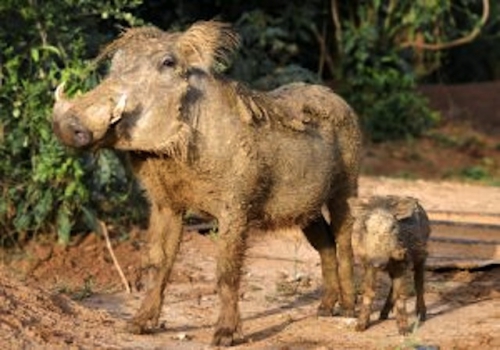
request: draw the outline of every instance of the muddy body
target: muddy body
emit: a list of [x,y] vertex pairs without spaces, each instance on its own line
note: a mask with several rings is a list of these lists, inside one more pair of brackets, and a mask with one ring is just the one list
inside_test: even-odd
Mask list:
[[408,333],[408,324],[406,308],[407,288],[405,281],[409,270],[413,269],[413,279],[416,296],[416,314],[420,321],[424,321],[426,316],[426,308],[424,298],[424,277],[425,263],[427,256],[427,243],[430,233],[430,225],[426,212],[416,199],[409,197],[387,196],[376,196],[368,199],[350,199],[349,203],[355,219],[353,227],[352,241],[355,254],[361,261],[364,271],[364,288],[361,308],[356,327],[357,330],[365,330],[369,325],[369,320],[376,288],[376,277],[377,271],[383,271],[389,274],[391,281],[391,287],[390,291],[380,315],[380,319],[387,319],[390,312],[395,305],[395,312],[399,333],[404,334]]
[[[252,228],[269,229],[299,226],[320,255],[324,281],[324,293],[319,309],[319,313],[332,315],[336,302],[340,303],[346,314],[352,315],[354,308],[354,292],[352,278],[351,218],[346,198],[356,196],[361,137],[357,117],[348,105],[328,88],[316,85],[292,84],[270,92],[257,92],[213,72],[214,63],[223,61],[228,50],[237,43],[237,38],[227,25],[216,22],[199,22],[183,33],[170,33],[151,28],[131,29],[114,42],[103,52],[103,57],[112,56],[110,75],[93,90],[70,101],[58,89],[54,111],[54,131],[65,144],[77,148],[113,148],[127,151],[134,173],[147,191],[151,206],[149,233],[149,253],[145,264],[154,274],[153,282],[138,312],[129,323],[129,330],[142,333],[157,325],[166,284],[179,247],[182,230],[182,217],[188,209],[206,213],[216,218],[219,226],[219,251],[217,259],[217,284],[221,307],[213,341],[217,345],[231,345],[239,326],[238,291],[247,235]],[[328,225],[321,214],[322,205],[328,207],[333,223]]]

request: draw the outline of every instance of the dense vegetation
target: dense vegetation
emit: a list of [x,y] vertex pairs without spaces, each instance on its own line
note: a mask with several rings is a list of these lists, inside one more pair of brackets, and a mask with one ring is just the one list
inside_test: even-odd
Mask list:
[[[232,22],[243,37],[243,46],[228,74],[259,88],[269,88],[291,81],[323,81],[334,86],[357,110],[363,119],[367,134],[374,141],[418,136],[436,122],[437,116],[415,90],[417,80],[455,82],[500,78],[499,20],[500,5],[492,1],[485,20],[483,10],[485,1],[459,0],[410,1],[378,0],[352,2],[329,0],[297,1],[151,0],[147,1],[135,0],[3,0],[0,4],[0,168],[0,245],[18,242],[39,232],[56,234],[61,242],[68,243],[71,231],[92,229],[96,216],[115,223],[118,228],[144,219],[145,206],[139,188],[130,177],[116,153],[75,154],[60,145],[51,132],[50,119],[54,88],[61,81],[69,82],[69,94],[76,94],[94,86],[103,73],[88,64],[102,45],[115,37],[123,27],[152,24],[164,29],[181,29],[196,20],[217,18]],[[445,45],[466,38],[467,46],[453,45]]]

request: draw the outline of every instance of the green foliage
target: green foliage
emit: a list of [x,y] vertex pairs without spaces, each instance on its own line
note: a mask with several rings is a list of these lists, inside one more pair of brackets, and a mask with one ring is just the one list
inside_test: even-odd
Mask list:
[[420,6],[416,3],[409,8],[395,6],[390,13],[379,13],[384,5],[380,2],[373,2],[372,5],[358,6],[357,20],[351,19],[343,22],[341,42],[339,46],[341,61],[340,74],[342,79],[345,83],[342,89],[343,94],[357,110],[361,116],[368,135],[375,142],[386,140],[413,137],[418,136],[431,127],[438,121],[438,115],[429,108],[426,100],[416,92],[416,75],[409,58],[398,47],[393,44],[394,37],[401,29],[402,25],[406,30],[410,26],[425,26],[428,16],[416,16]]
[[353,62],[356,66],[351,70],[345,70],[349,83],[343,90],[343,94],[357,110],[363,121],[365,131],[373,141],[378,142],[386,140],[406,138],[419,136],[435,124],[439,119],[438,114],[429,108],[427,100],[416,92],[416,81],[410,72],[403,72],[394,65],[391,57],[385,56],[379,56],[367,62],[362,58],[371,56],[360,54],[354,56],[353,61],[360,60],[361,62]]
[[[68,243],[72,230],[82,223],[82,212],[92,213],[113,212],[112,206],[125,201],[131,192],[130,180],[124,175],[121,166],[112,154],[97,155],[94,163],[87,157],[66,151],[55,138],[51,128],[52,93],[56,85],[62,81],[71,81],[70,92],[85,90],[96,84],[98,77],[87,69],[88,63],[82,60],[92,49],[89,44],[98,45],[106,38],[94,36],[90,38],[82,33],[95,34],[93,28],[103,19],[113,17],[113,21],[123,21],[129,24],[139,23],[124,9],[136,6],[141,2],[136,0],[109,1],[101,3],[78,0],[66,0],[39,3],[33,0],[19,1],[4,1],[0,6],[0,20],[5,28],[0,33],[0,62],[2,62],[0,100],[0,170],[1,174],[0,223],[0,244],[5,244],[41,232],[56,232],[61,243]],[[114,213],[117,217],[128,214],[122,210]],[[102,208],[103,203],[109,203],[110,208]],[[105,202],[99,196],[109,198]],[[119,208],[130,208],[120,204]]]
[[[238,57],[231,72],[235,78],[248,82],[256,88],[265,89],[271,89],[284,84],[299,81],[317,83],[321,80],[319,76],[310,70],[294,63],[300,57],[308,56],[305,43],[311,41],[310,23],[315,19],[311,6],[289,3],[284,9],[280,16],[274,16],[259,9],[244,13],[238,20],[235,25],[243,40],[242,46]],[[298,43],[304,43],[301,49]]]
[[479,165],[475,165],[475,166],[466,167],[461,170],[459,175],[467,179],[478,181],[487,179],[491,176],[488,170],[483,166]]

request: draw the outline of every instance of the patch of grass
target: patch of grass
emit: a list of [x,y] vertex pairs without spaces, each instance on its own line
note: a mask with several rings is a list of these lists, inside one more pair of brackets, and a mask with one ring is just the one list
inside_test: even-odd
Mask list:
[[500,186],[500,179],[496,170],[496,166],[493,160],[489,158],[483,158],[479,164],[472,165],[457,169],[449,169],[443,176],[444,179],[455,179],[464,181],[469,182],[474,182],[479,183],[490,186]]
[[435,142],[439,146],[445,148],[452,148],[465,150],[480,149],[487,148],[488,146],[485,141],[481,136],[476,134],[463,135],[455,135],[444,133],[440,131],[436,130],[432,130],[427,133],[426,136]]
[[120,243],[128,241],[130,238],[130,231],[128,230],[120,230],[120,234],[118,240]]
[[80,301],[89,297],[93,295],[94,294],[93,289],[94,283],[93,276],[89,276],[84,280],[84,284],[81,289],[78,290],[73,293],[72,293],[71,297],[73,300]]
[[417,333],[420,323],[418,318],[413,325],[410,334],[407,335],[402,342],[402,343],[395,348],[397,350],[408,350],[412,349],[419,350],[438,350],[440,346],[423,344],[417,335]]
[[395,174],[395,177],[410,180],[415,180],[418,178],[417,174],[415,174],[407,170],[402,170]]
[[500,179],[494,179],[490,181],[489,180],[488,185],[496,187],[500,187]]
[[463,150],[472,149],[478,149],[487,148],[487,145],[484,140],[480,136],[476,135],[469,135],[459,139],[461,140],[460,144],[460,148],[465,149]]
[[445,134],[441,132],[435,130],[431,130],[425,135],[434,141],[440,146],[446,148],[456,148],[461,146],[461,140],[457,137],[458,136]]
[[490,178],[491,176],[489,171],[484,166],[480,165],[475,165],[473,166],[466,167],[459,171],[459,176],[464,178],[468,180],[479,181],[484,181]]

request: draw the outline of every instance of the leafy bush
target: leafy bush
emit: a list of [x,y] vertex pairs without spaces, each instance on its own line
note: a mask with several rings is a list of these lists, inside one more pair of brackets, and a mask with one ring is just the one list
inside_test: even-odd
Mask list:
[[[62,81],[72,82],[70,93],[88,89],[97,82],[97,74],[87,69],[88,63],[81,59],[93,50],[89,43],[99,46],[99,37],[93,36],[92,40],[82,33],[96,34],[92,28],[104,18],[114,17],[114,21],[125,20],[131,22],[134,18],[123,9],[138,5],[138,0],[126,0],[103,3],[72,0],[42,2],[35,8],[32,1],[4,1],[0,7],[0,20],[6,27],[0,33],[0,62],[2,62],[0,100],[0,170],[1,174],[0,191],[0,244],[12,243],[39,232],[57,232],[60,242],[68,243],[71,230],[82,224],[90,223],[89,217],[107,212],[113,214],[116,220],[126,220],[140,216],[132,207],[129,212],[115,211],[116,207],[127,208],[131,206],[115,205],[125,201],[134,193],[138,193],[137,188],[126,175],[118,159],[112,153],[105,153],[94,156],[75,154],[63,148],[53,135],[50,122],[53,100],[52,93],[56,85]],[[92,229],[88,226],[80,229]]]
[[[416,91],[416,82],[412,72],[397,68],[399,63],[397,57],[385,56],[365,56],[359,53],[351,58],[344,61],[347,65],[352,64],[354,69],[344,69],[348,83],[341,92],[357,110],[362,119],[365,131],[371,140],[377,142],[394,139],[417,137],[436,124],[439,119],[439,114],[429,108],[427,99]],[[355,50],[360,50],[358,46]]]
[[[429,108],[427,100],[416,92],[416,80],[415,71],[411,64],[411,56],[393,44],[391,34],[387,32],[392,30],[394,35],[396,27],[386,28],[380,23],[382,19],[374,19],[367,8],[358,8],[359,21],[345,21],[342,28],[341,62],[340,77],[344,83],[341,89],[343,94],[355,108],[361,116],[365,129],[370,139],[376,142],[387,140],[419,136],[437,122],[439,118],[438,114]],[[429,16],[423,16],[420,20],[425,21]],[[378,6],[383,7],[379,1]]]
[[315,19],[311,6],[288,3],[280,16],[274,16],[259,9],[244,13],[238,20],[235,25],[243,41],[242,46],[230,73],[236,79],[245,81],[256,88],[266,90],[274,88],[284,84],[298,81],[315,83],[319,83],[321,79],[318,75],[305,67],[296,63],[300,57],[304,60],[308,53],[305,44],[311,41],[310,23]]

